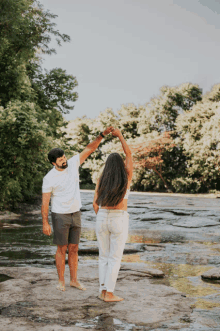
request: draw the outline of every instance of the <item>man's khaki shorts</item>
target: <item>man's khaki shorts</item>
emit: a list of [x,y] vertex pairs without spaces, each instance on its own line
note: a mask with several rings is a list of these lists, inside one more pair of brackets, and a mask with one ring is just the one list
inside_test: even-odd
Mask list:
[[81,231],[81,211],[77,211],[77,212],[66,214],[61,214],[52,212],[52,220],[53,230],[54,232],[53,243],[60,246],[62,245],[75,244],[79,244]]

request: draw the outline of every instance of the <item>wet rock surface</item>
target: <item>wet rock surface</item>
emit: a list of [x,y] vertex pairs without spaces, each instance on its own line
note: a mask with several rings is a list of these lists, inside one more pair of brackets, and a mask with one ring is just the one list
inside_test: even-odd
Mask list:
[[[68,330],[141,330],[158,330],[209,331],[218,330],[220,323],[220,281],[211,277],[218,277],[220,266],[220,231],[219,200],[199,197],[131,194],[128,201],[129,223],[129,234],[116,287],[116,294],[124,296],[126,300],[120,303],[108,304],[108,310],[103,302],[97,299],[98,283],[98,249],[95,228],[96,216],[92,208],[93,192],[82,192],[82,233],[79,249],[79,277],[88,289],[85,293],[68,286],[68,266],[66,266],[66,292],[62,293],[55,290],[57,279],[55,260],[56,247],[52,243],[52,237],[43,236],[40,211],[41,199],[32,206],[28,204],[13,213],[0,213],[0,295],[6,295],[6,300],[0,301],[0,322],[4,330]],[[76,312],[76,307],[81,306],[80,310]],[[65,301],[63,295],[67,295]],[[61,297],[61,305],[58,304]]]
[[202,279],[215,280],[220,280],[220,268],[216,268],[209,270],[204,273],[201,275]]
[[[28,268],[4,268],[4,274],[14,278],[1,283],[0,288],[0,305],[1,318],[9,318],[11,322],[10,326],[5,325],[4,330],[13,330],[13,325],[16,330],[16,323],[27,323],[21,330],[32,330],[33,325],[46,325],[77,326],[77,324],[87,324],[89,319],[99,316],[110,318],[109,324],[112,316],[123,323],[151,327],[158,326],[165,321],[172,321],[174,317],[184,318],[185,314],[190,314],[191,310],[190,306],[194,301],[190,298],[183,297],[181,292],[174,288],[163,285],[154,285],[150,283],[148,276],[157,276],[162,277],[163,273],[158,270],[149,269],[143,265],[139,267],[134,265],[126,266],[124,264],[117,283],[116,293],[126,299],[122,302],[118,303],[106,303],[97,298],[99,288],[98,285],[98,269],[94,266],[80,266],[79,271],[79,278],[85,285],[88,290],[82,291],[70,287],[68,283],[69,277],[69,271],[67,267],[65,274],[66,284],[66,292],[61,292],[56,289],[57,281],[56,269]],[[94,329],[97,329],[97,325],[94,325]],[[30,329],[28,327],[30,321]],[[0,268],[1,273],[3,268]]]

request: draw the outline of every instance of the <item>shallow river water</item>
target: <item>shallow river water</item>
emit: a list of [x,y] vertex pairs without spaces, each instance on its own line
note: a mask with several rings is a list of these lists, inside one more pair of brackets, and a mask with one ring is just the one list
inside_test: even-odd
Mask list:
[[[153,283],[163,284],[174,287],[186,295],[196,299],[193,310],[191,326],[180,330],[220,330],[220,284],[211,282],[204,282],[201,278],[201,274],[205,271],[215,267],[220,267],[220,226],[219,199],[175,196],[163,196],[159,195],[131,193],[128,201],[129,223],[129,235],[126,245],[128,253],[124,254],[122,262],[146,263],[146,265],[162,270],[165,274],[165,278],[152,280]],[[0,266],[31,266],[55,268],[54,257],[56,250],[56,246],[52,244],[52,237],[45,236],[42,232],[41,214],[28,215],[20,220],[6,220],[0,230]],[[79,250],[79,263],[98,264],[97,244],[95,232],[95,222],[96,216],[92,204],[94,193],[81,191],[82,203],[82,232]],[[205,326],[199,322],[206,317],[213,320],[213,327]],[[117,330],[132,330],[132,326],[120,325]],[[121,321],[115,321],[117,325]],[[7,279],[0,279],[1,282]]]

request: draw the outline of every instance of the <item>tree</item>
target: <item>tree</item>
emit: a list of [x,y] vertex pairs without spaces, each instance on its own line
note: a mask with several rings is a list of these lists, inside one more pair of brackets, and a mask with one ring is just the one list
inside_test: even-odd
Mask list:
[[52,130],[52,134],[57,138],[61,137],[65,133],[59,130],[60,127],[66,127],[68,123],[61,114],[67,114],[74,109],[73,103],[77,100],[78,96],[77,92],[72,91],[78,84],[76,78],[72,75],[68,75],[64,69],[58,68],[53,69],[49,71],[45,70],[45,74],[39,65],[36,60],[35,62],[28,65],[28,74],[34,94],[34,101],[38,106],[38,112],[37,114],[39,121],[44,120],[48,123],[48,125]]
[[[171,102],[168,96],[172,94],[179,99],[178,103],[182,108],[176,109],[177,99],[172,106],[177,111],[175,120],[172,124],[173,130],[169,132],[165,131],[166,109],[162,105],[154,110],[145,105],[137,107],[133,104],[125,105],[115,114],[111,109],[107,109],[94,119],[76,119],[72,137],[76,144],[76,150],[82,148],[90,141],[94,139],[107,126],[112,125],[118,127],[122,132],[133,153],[135,161],[135,167],[131,186],[131,190],[152,190],[157,191],[164,190],[164,186],[175,192],[206,192],[215,189],[220,189],[219,166],[219,128],[220,124],[219,115],[219,102],[212,101],[218,96],[218,87],[216,87],[200,101],[201,95],[201,89],[191,84],[184,84],[175,88],[169,88],[164,104]],[[124,158],[125,156],[120,141],[109,136],[105,138],[98,148],[86,161],[82,166],[89,175],[94,184],[100,176],[106,159],[111,152],[118,152]]]
[[47,53],[50,54],[55,53],[55,49],[49,47],[51,36],[55,36],[59,46],[63,40],[65,42],[70,40],[69,36],[60,33],[54,28],[56,24],[50,21],[57,16],[43,10],[43,6],[37,1],[33,0],[1,0],[0,5],[1,20],[0,23],[0,71],[1,75],[0,92],[0,101],[2,106],[5,107],[9,101],[14,99],[32,101],[33,94],[32,93],[31,84],[27,72],[27,64],[31,63],[36,57],[37,52]]
[[[143,116],[143,121],[139,121],[138,129],[138,133],[142,134],[146,132],[145,123],[147,123],[147,132],[152,131],[164,132],[166,131],[175,133],[176,124],[176,120],[179,114],[183,113],[183,112],[192,108],[192,106],[202,99],[202,89],[197,85],[189,83],[185,83],[180,85],[181,86],[173,87],[163,86],[160,90],[160,95],[151,99],[149,103],[147,103],[146,108],[146,112]],[[150,125],[150,131],[148,126]]]
[[41,53],[54,54],[55,50],[49,46],[52,37],[55,37],[58,45],[71,39],[68,36],[55,29],[56,24],[50,21],[57,16],[44,10],[42,5],[36,0],[0,0],[0,7],[0,104],[1,108],[0,117],[0,155],[2,162],[2,167],[0,171],[1,194],[0,201],[0,208],[14,206],[23,199],[27,199],[40,192],[42,183],[42,178],[51,167],[47,159],[47,153],[55,145],[64,149],[67,155],[75,149],[69,143],[69,139],[66,135],[65,128],[67,123],[62,115],[73,109],[72,103],[76,101],[78,96],[73,90],[77,85],[76,78],[59,68],[44,72],[41,66],[42,62],[40,57]]
[[220,84],[215,84],[209,92],[205,94],[203,98],[203,102],[206,101],[219,102],[220,100]]
[[133,104],[129,104],[127,105],[122,105],[120,109],[117,113],[117,114],[119,121],[119,127],[126,139],[133,138],[140,136],[138,132],[138,126],[140,119],[140,115],[143,108],[142,106],[138,107],[137,107]]
[[201,102],[195,105],[191,111],[184,114],[180,115],[177,121],[177,127],[181,134],[181,138],[184,149],[184,152],[188,159],[187,164],[187,177],[191,179],[188,183],[188,188],[185,181],[179,182],[179,186],[183,185],[184,189],[200,192],[206,192],[213,189],[220,189],[220,172],[219,174],[220,166],[219,160],[220,124],[220,106],[219,102],[213,102],[205,98],[204,102]]
[[51,167],[47,159],[48,150],[52,149],[53,140],[46,135],[45,130],[47,125],[45,121],[39,123],[36,119],[36,111],[34,103],[14,101],[9,103],[7,108],[0,107],[0,129],[1,133],[0,138],[0,155],[2,166],[0,170],[0,181],[1,191],[0,208],[5,208],[11,205],[15,207],[20,200],[25,199],[29,199],[35,195],[35,193],[41,189],[42,182],[42,178]]
[[140,143],[133,144],[131,149],[134,156],[134,168],[137,169],[141,168],[153,170],[160,178],[163,182],[166,189],[170,191],[169,186],[163,176],[163,165],[164,161],[163,159],[163,155],[165,151],[170,151],[175,145],[173,141],[170,136],[170,132],[164,132],[164,133],[155,139],[154,139]]

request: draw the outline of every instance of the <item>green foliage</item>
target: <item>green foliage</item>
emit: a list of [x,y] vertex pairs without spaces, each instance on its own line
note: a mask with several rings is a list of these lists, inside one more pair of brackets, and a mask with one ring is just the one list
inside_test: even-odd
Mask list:
[[[144,122],[138,125],[138,131],[140,134],[151,131],[155,130],[159,132],[169,131],[175,131],[175,125],[178,115],[182,113],[187,110],[190,110],[193,106],[195,104],[202,99],[202,91],[198,85],[188,83],[186,84],[181,84],[180,86],[174,87],[163,86],[160,90],[160,95],[151,99],[146,108],[147,113],[144,117]],[[149,128],[145,128],[145,123],[151,127]]]
[[216,189],[220,184],[220,177],[219,172],[220,168],[219,161],[219,151],[220,133],[219,129],[220,125],[220,106],[219,102],[212,102],[206,99],[202,102],[200,102],[189,112],[187,112],[179,117],[177,121],[177,127],[181,134],[181,138],[184,152],[188,159],[187,164],[187,177],[192,179],[194,183],[199,182],[197,186],[200,192],[205,192],[212,189]]
[[16,206],[17,202],[24,198],[26,199],[32,197],[35,193],[40,191],[42,183],[42,178],[51,167],[47,159],[47,154],[53,145],[53,139],[45,135],[46,123],[44,122],[39,123],[36,119],[36,111],[33,103],[23,102],[18,101],[9,103],[9,105],[6,109],[1,108],[0,115],[0,129],[1,133],[0,138],[0,157],[4,166],[0,168],[0,182],[2,198],[0,200],[0,208],[10,205]]
[[52,134],[57,138],[62,137],[64,133],[58,129],[62,127],[66,127],[67,123],[62,115],[69,113],[69,111],[74,109],[73,103],[77,100],[78,96],[77,92],[73,92],[73,89],[78,85],[77,81],[75,77],[66,73],[66,71],[60,68],[56,68],[49,71],[45,70],[45,74],[42,69],[36,60],[27,66],[28,74],[31,84],[32,89],[34,92],[34,101],[38,106],[38,113],[37,115],[39,120],[44,120],[48,123],[48,127],[52,130]]
[[188,177],[177,177],[172,180],[172,185],[175,190],[175,192],[180,193],[197,193],[199,192],[201,187],[201,183],[199,180]]
[[56,68],[49,71],[45,70],[45,74],[43,74],[41,68],[35,64],[31,66],[33,66],[31,73],[32,73],[31,78],[33,88],[36,93],[36,98],[38,104],[42,110],[47,109],[53,110],[55,109],[64,114],[68,114],[70,109],[71,111],[74,107],[71,103],[76,101],[78,96],[77,92],[73,92],[73,90],[78,84],[75,77],[66,74],[66,71],[60,68]]
[[220,84],[217,84],[213,86],[210,92],[209,92],[203,97],[203,101],[207,101],[218,102],[220,101]]
[[[94,120],[88,119],[86,117],[80,118],[71,123],[72,130],[70,134],[80,151],[106,127],[112,125],[120,128],[129,146],[149,146],[154,139],[162,138],[163,132],[169,129],[175,146],[168,150],[164,150],[161,154],[163,162],[163,178],[173,192],[194,193],[206,192],[220,189],[219,160],[220,123],[219,84],[214,86],[211,92],[203,96],[200,87],[189,83],[174,87],[162,87],[159,96],[154,98],[146,105],[137,107],[133,104],[123,105],[116,115],[108,108]],[[105,138],[98,150],[91,154],[82,167],[86,171],[83,175],[83,182],[85,185],[87,179],[95,184],[102,171],[106,159],[110,153],[117,152],[124,156],[120,141],[109,136]],[[134,169],[131,189],[135,190],[164,191],[164,183],[152,170],[141,167]]]
[[0,72],[1,76],[0,85],[0,104],[1,108],[0,117],[0,155],[1,159],[0,180],[1,187],[0,208],[15,206],[20,200],[30,198],[41,191],[43,177],[51,167],[47,157],[49,150],[55,146],[63,148],[68,156],[72,156],[75,149],[70,143],[65,130],[67,123],[62,114],[66,114],[74,108],[72,103],[77,100],[78,94],[72,90],[78,85],[75,77],[67,74],[65,70],[58,68],[43,72],[41,65],[40,53],[54,54],[55,50],[49,46],[51,38],[55,37],[58,45],[71,39],[54,28],[56,24],[51,21],[57,16],[44,10],[42,5],[36,0],[1,0],[0,5]]
[[56,39],[58,44],[60,45],[62,41],[69,41],[69,37],[67,35],[61,34],[54,28],[56,24],[50,21],[56,17],[56,16],[47,11],[44,11],[42,6],[38,1],[32,0],[0,0],[0,11],[1,15],[0,22],[0,71],[1,75],[0,90],[0,104],[5,107],[9,101],[13,99],[26,100],[30,101],[33,96],[32,93],[31,84],[26,71],[27,64],[31,62],[36,56],[36,52],[48,53],[50,54],[55,53],[55,49],[50,49],[49,44],[53,35]]

